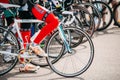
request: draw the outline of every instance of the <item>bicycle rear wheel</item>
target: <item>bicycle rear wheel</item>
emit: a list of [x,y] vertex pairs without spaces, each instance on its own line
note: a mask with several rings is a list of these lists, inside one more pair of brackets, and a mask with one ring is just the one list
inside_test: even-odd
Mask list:
[[[7,54],[3,54],[2,50],[3,51],[4,51],[17,54],[17,52],[20,48],[17,40],[13,33],[9,32],[1,26],[0,27],[0,76],[1,76],[7,73],[12,70],[18,61],[18,58],[14,56],[10,55],[6,53]],[[8,34],[6,37],[7,32]]]
[[[62,76],[67,77],[74,77],[79,75],[85,72],[90,66],[93,60],[94,54],[94,46],[91,39],[88,35],[87,33],[80,29],[76,28],[68,27],[70,28],[65,28],[63,29],[66,37],[68,41],[68,43],[72,44],[71,43],[73,39],[74,40],[73,36],[70,36],[73,35],[74,35],[75,38],[77,38],[81,36],[83,36],[82,39],[83,41],[86,40],[86,42],[81,42],[81,44],[73,48],[71,48],[72,52],[73,53],[69,53],[64,50],[66,50],[64,44],[64,43],[61,39],[61,43],[62,49],[64,52],[59,53],[59,57],[58,54],[56,54],[59,48],[56,49],[56,46],[53,45],[57,43],[53,42],[55,41],[55,38],[59,38],[60,41],[61,37],[60,39],[59,34],[58,30],[55,34],[53,34],[49,40],[49,42],[47,44],[45,52],[48,53],[48,57],[46,58],[49,65],[52,70],[56,73]],[[52,55],[56,56],[56,64],[55,61],[53,61],[53,57],[51,57],[51,55],[54,56]],[[69,33],[70,31],[70,34]]]

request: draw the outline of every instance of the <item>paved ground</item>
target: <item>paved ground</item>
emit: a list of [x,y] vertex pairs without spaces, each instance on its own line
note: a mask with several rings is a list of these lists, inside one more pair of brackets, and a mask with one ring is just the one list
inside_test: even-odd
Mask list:
[[51,71],[47,68],[42,68],[36,73],[22,73],[18,72],[18,68],[16,65],[16,68],[6,75],[2,77],[0,77],[0,80],[120,80],[120,28],[116,27],[112,25],[109,28],[104,31],[100,32],[96,32],[93,39],[92,39],[94,43],[95,49],[95,55],[94,60],[91,66],[90,67],[86,72],[79,76],[74,78],[65,78],[58,75]]

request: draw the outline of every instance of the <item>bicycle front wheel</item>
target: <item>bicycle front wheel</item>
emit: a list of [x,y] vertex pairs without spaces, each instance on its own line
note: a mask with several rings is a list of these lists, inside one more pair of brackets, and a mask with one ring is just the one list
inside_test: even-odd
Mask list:
[[[52,70],[56,73],[62,76],[67,77],[74,77],[79,75],[85,72],[90,66],[93,60],[94,54],[94,47],[93,43],[91,39],[88,35],[87,33],[80,29],[76,28],[68,27],[70,28],[65,28],[63,29],[66,37],[69,44],[71,44],[72,40],[74,40],[81,37],[82,39],[81,43],[78,46],[74,47],[71,48],[72,52],[73,53],[70,53],[66,52],[66,46],[65,48],[64,43],[61,39],[59,35],[59,32],[58,31],[52,35],[48,42],[47,46],[45,51],[46,51],[47,54],[48,52],[48,57],[46,58],[49,65]],[[54,38],[59,38],[58,40],[62,41],[61,42],[61,44],[54,46],[54,44],[57,44],[53,41],[57,40]],[[60,50],[59,49],[63,49],[60,51],[65,51],[58,54],[60,55],[56,54],[56,53]],[[53,56],[56,56],[56,60],[54,63],[53,59],[55,59],[51,56],[55,55]],[[61,48],[59,48],[60,47],[61,45]],[[84,41],[85,39],[85,43]],[[53,52],[53,55],[52,54]],[[58,48],[57,47],[58,46]]]

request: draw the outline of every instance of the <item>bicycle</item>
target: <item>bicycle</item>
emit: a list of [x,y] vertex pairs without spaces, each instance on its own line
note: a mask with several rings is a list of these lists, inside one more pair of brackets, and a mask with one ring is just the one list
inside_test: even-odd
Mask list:
[[[72,21],[71,24],[72,22],[71,26],[75,26],[75,27],[80,28],[82,27],[78,25],[79,24],[79,20],[76,21],[77,20],[73,21],[74,19],[71,18],[74,18],[70,16],[72,15],[63,16],[60,11],[59,13],[58,10],[56,13],[53,7],[52,9],[53,6],[48,5],[50,6],[48,7],[52,12],[53,10],[58,17],[59,15],[59,20],[60,18],[65,17],[65,21],[66,19],[65,23],[67,24],[66,20],[67,22],[68,20],[68,24],[70,24],[69,21]],[[72,42],[71,46],[72,48],[75,47],[80,46],[78,45],[82,43],[80,42],[86,42],[84,41],[86,40],[82,41],[82,37],[80,35],[80,40],[79,38],[77,39],[72,40],[71,44]],[[41,66],[42,67],[48,66],[49,65],[45,62],[41,62],[40,64],[39,60],[35,60],[37,61],[31,61],[32,64]],[[57,43],[61,44],[61,41],[60,40],[56,38]],[[82,10],[82,7],[79,9],[79,5],[78,8],[79,10]],[[75,16],[75,20],[76,18],[77,19],[76,15],[73,16]],[[82,11],[85,12],[85,10]],[[87,13],[89,13],[88,10]],[[76,22],[78,21],[78,24]],[[70,26],[66,26],[69,27],[70,27]],[[72,36],[74,36],[73,34]],[[44,42],[46,42],[45,40]],[[42,60],[41,58],[40,60]],[[64,8],[63,7],[63,9],[64,9]],[[74,12],[74,11],[73,10],[73,12]],[[92,17],[91,16],[91,18],[92,18]],[[61,20],[62,20],[63,19],[61,19]],[[77,25],[75,25],[75,24],[76,24]],[[84,27],[84,26],[83,25],[83,27]],[[82,28],[82,29],[83,29],[84,28]],[[86,29],[86,31],[87,31],[87,30]],[[90,36],[91,38],[91,35]],[[72,37],[72,39],[73,39],[73,38]],[[44,45],[45,47],[45,44]],[[59,51],[58,50],[58,52],[59,52]],[[54,53],[55,53],[55,52],[54,51]],[[55,58],[55,57],[54,56],[54,58]]]
[[[112,11],[110,8],[106,3],[100,0],[98,1],[97,0],[87,0],[87,2],[88,2],[92,4],[97,8],[98,11],[98,10],[101,16],[100,18],[101,19],[101,22],[98,28],[97,28],[97,31],[100,31],[106,29],[111,23],[112,22]],[[103,18],[107,16],[107,19]],[[96,14],[93,14],[93,15],[96,15]],[[107,15],[109,15],[107,16]],[[110,16],[108,17],[108,16]],[[96,20],[95,21],[96,21]]]
[[[90,66],[93,60],[94,54],[94,47],[93,43],[91,39],[88,35],[87,33],[82,30],[78,28],[71,27],[63,28],[62,30],[62,26],[70,25],[64,23],[65,19],[64,17],[59,24],[59,25],[58,29],[51,35],[50,36],[46,46],[45,51],[48,55],[48,57],[46,57],[48,63],[51,69],[58,74],[65,77],[72,77],[77,76],[81,74],[87,70]],[[16,29],[18,34],[18,38],[11,32],[11,28],[8,27],[7,29],[1,26],[0,29],[0,60],[0,64],[3,64],[1,65],[0,66],[0,76],[1,76],[7,73],[13,69],[18,61],[18,57],[21,57],[26,58],[26,62],[30,62],[37,58],[41,58],[41,57],[34,55],[28,48],[25,50],[23,44],[23,39],[22,41],[21,35],[19,31],[19,28],[17,23],[35,23],[40,22],[40,23],[44,22],[39,20],[23,19],[14,19],[14,23],[15,29]],[[74,40],[74,36],[70,36],[72,35],[76,35],[75,38],[82,38],[82,40],[87,40],[87,42],[85,44],[87,44],[86,47],[89,47],[90,52],[86,54],[85,57],[87,57],[86,61],[84,62],[87,62],[84,67],[82,65],[82,69],[79,69],[78,71],[71,73],[73,72],[68,73],[62,72],[62,70],[57,69],[60,67],[55,67],[54,65],[59,61],[65,59],[65,58],[69,58],[71,56],[73,56],[77,54],[76,52],[75,54],[76,47],[72,48],[71,47],[72,40]],[[3,60],[3,57],[5,54],[13,56],[10,58],[12,59],[11,62],[7,63]],[[51,53],[51,50],[53,50],[49,48],[57,49],[55,48],[59,49],[57,48],[59,47],[60,51],[60,53],[58,52],[54,55],[53,56],[54,52]],[[63,11],[62,14],[65,15],[72,15],[74,17],[73,14],[72,12],[67,11]],[[24,55],[19,54],[19,53],[22,49],[26,51],[24,53]],[[5,51],[4,50],[8,48],[11,49],[11,52]],[[63,44],[61,44],[56,41],[56,37],[57,39]],[[16,7],[16,5],[11,5],[14,7]],[[57,45],[58,45],[57,47],[56,45],[55,43],[59,43]],[[67,53],[69,53],[69,57],[67,55]],[[26,44],[29,46],[30,43]],[[3,7],[4,5],[3,3],[3,5],[1,4]],[[86,55],[88,54],[88,58]],[[56,56],[55,57],[55,58],[52,57]],[[61,67],[62,68],[66,66]],[[83,44],[85,43],[81,43]],[[66,55],[67,57],[65,57]],[[79,65],[78,67],[80,67]],[[55,44],[52,44],[53,43]],[[9,47],[10,46],[12,47]]]

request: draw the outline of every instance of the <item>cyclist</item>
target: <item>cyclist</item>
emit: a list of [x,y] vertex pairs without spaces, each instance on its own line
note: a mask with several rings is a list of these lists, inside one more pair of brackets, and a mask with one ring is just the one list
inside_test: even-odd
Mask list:
[[[45,52],[43,51],[39,45],[46,36],[51,32],[58,26],[59,22],[57,17],[55,17],[55,15],[45,8],[34,2],[36,1],[32,0],[10,0],[10,3],[15,4],[17,4],[23,7],[20,8],[26,11],[21,11],[20,14],[20,18],[29,19],[30,17],[31,16],[27,14],[29,13],[30,15],[30,13],[36,17],[37,19],[42,20],[46,22],[46,24],[42,29],[38,31],[38,35],[31,38],[33,39],[30,40],[31,35],[30,24],[25,24],[27,23],[21,24],[20,29],[21,27],[20,32],[21,32],[24,43],[24,47],[26,48],[26,45],[27,41],[31,42],[32,42],[32,46],[31,44],[29,48],[37,55],[41,56],[45,56],[45,57],[47,56]],[[35,71],[39,68],[36,66],[31,65],[27,64],[29,65],[25,65],[19,69],[21,70],[19,71]],[[23,63],[24,63],[24,59],[22,58],[20,58],[20,62]],[[27,40],[26,39],[27,37]]]
[[[114,8],[118,3],[117,0],[111,0],[110,2],[112,6],[113,10]],[[103,25],[105,25],[106,24],[105,19],[106,18],[103,14]],[[117,9],[115,16],[116,19],[118,19],[118,11]],[[106,0],[102,0],[100,1],[106,2]],[[114,25],[116,26],[117,25],[114,21]],[[104,10],[104,12],[105,12],[105,11]]]
[[[111,1],[112,6],[113,10],[118,3],[118,1],[116,0],[111,0]],[[117,9],[115,16],[115,17],[118,21],[118,11]],[[115,23],[114,21],[114,25],[118,25]]]

